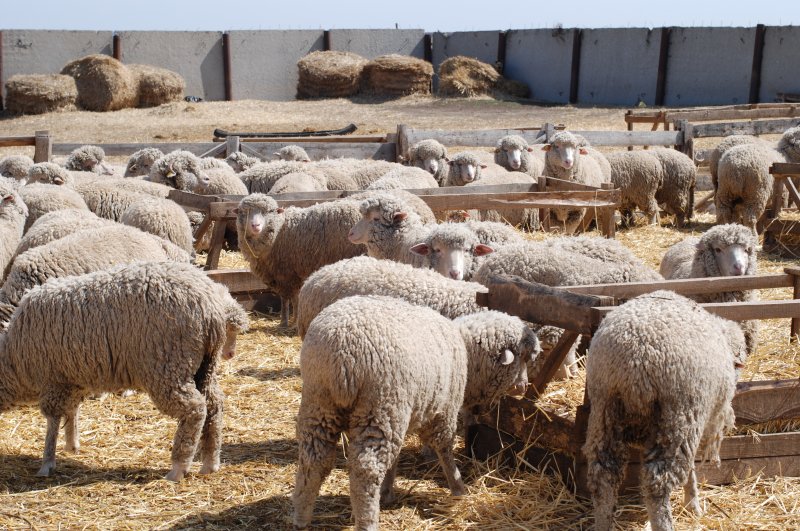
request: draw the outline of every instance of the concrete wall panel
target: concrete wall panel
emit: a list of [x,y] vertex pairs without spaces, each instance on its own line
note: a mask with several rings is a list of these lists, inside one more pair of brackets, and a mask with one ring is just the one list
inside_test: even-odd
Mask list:
[[761,78],[760,102],[775,102],[777,92],[786,92],[800,94],[800,27],[796,26],[766,27]]
[[504,76],[527,83],[531,90],[531,98],[543,101],[567,103],[569,98],[572,52],[574,36],[574,30],[559,29],[513,30],[508,32],[507,37],[506,62]]
[[674,28],[672,32],[667,70],[665,105],[672,106],[713,105],[743,104],[748,102],[755,35],[755,28],[723,28]]
[[[473,32],[465,32],[443,33],[437,32],[432,35],[432,60],[434,71],[438,74],[439,67],[443,61],[450,57],[461,55],[474,58],[492,65],[497,61],[498,45],[498,31],[475,31]],[[434,90],[438,90],[438,75],[434,75]]]
[[424,37],[425,31],[421,29],[378,29],[374,30],[348,29],[330,30],[331,50],[352,52],[370,59],[383,55],[392,54],[408,55],[420,58],[424,58]]
[[660,29],[632,28],[584,30],[582,36],[578,98],[579,103],[634,106],[641,100],[650,105],[654,105],[657,77],[661,35]]
[[172,70],[183,76],[186,82],[186,94],[202,97],[206,100],[225,100],[221,32],[179,31],[126,31],[118,33],[121,38],[122,60],[125,63],[147,64]]
[[309,53],[323,49],[323,30],[266,30],[262,31],[230,31],[232,83],[233,98],[237,100],[246,99],[259,99],[283,101],[295,99],[298,78],[297,61]]

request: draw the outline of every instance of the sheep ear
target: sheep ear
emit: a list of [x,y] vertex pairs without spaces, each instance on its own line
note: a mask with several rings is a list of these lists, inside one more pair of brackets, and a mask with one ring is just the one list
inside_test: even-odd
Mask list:
[[451,160],[447,158],[445,160],[448,164],[452,166],[453,164],[454,166],[454,161]]
[[583,155],[587,155],[588,154],[588,150],[584,147],[580,147],[579,149],[579,153]]
[[55,178],[54,176],[53,182],[57,185],[63,185],[64,183],[64,181],[62,177],[60,177],[56,176]]
[[232,212],[234,215],[238,215],[240,213],[240,209],[238,207],[234,209],[233,208]]
[[420,256],[428,256],[430,253],[430,247],[425,243],[420,243],[411,247],[410,250],[413,254]]
[[531,147],[527,147],[526,149],[528,152],[532,152],[535,150]]
[[743,369],[745,366],[745,364],[737,361],[734,361],[734,368],[737,369]]
[[480,168],[483,169],[487,168],[488,166],[485,164],[479,164]]
[[14,195],[10,194],[5,196],[2,199],[4,203],[9,203],[13,201],[14,201]]
[[396,212],[393,216],[393,223],[398,223],[406,219],[407,217],[407,213],[405,212],[399,211],[401,212]]
[[475,256],[482,256],[490,254],[494,252],[493,248],[487,245],[483,244],[479,244],[475,246],[474,252]]
[[279,215],[280,214],[284,213],[285,209],[282,207],[278,207],[276,211]]
[[544,144],[541,149],[546,152],[547,152],[551,151],[552,147],[552,145],[548,144]]
[[281,157],[280,153],[278,152],[274,152],[273,155],[274,157],[279,158]]
[[508,349],[506,349],[501,353],[499,361],[501,365],[507,365],[511,364],[514,360],[514,354]]

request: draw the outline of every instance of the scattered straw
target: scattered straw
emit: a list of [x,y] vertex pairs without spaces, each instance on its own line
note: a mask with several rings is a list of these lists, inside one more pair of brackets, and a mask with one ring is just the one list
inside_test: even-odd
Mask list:
[[482,95],[495,95],[501,97],[526,97],[529,92],[528,86],[521,82],[506,79],[491,65],[470,57],[460,56],[453,56],[442,62],[439,68],[439,86],[438,91],[440,96],[471,97]]

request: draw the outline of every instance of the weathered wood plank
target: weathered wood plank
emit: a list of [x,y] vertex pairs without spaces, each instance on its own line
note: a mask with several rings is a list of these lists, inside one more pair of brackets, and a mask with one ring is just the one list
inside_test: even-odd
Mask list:
[[211,203],[217,202],[221,200],[218,196],[212,196],[200,195],[175,189],[172,189],[168,195],[168,199],[172,200],[183,207],[193,210],[201,210],[206,211]]
[[[736,421],[738,425],[755,424],[764,423],[779,419],[788,419],[800,417],[800,379],[784,380],[741,382],[737,385],[737,391],[732,403],[736,414]],[[800,453],[800,445],[797,452]]]
[[[107,156],[128,156],[137,151],[146,147],[155,147],[166,153],[177,150],[186,150],[199,155],[219,145],[214,143],[158,142],[151,143],[121,143],[111,144],[107,143],[93,144],[102,148]],[[86,143],[53,143],[53,153],[57,155],[65,155]]]
[[721,460],[761,457],[798,455],[800,451],[800,432],[765,434],[754,437],[749,435],[729,436],[723,439],[720,449],[720,456]]
[[313,161],[329,158],[349,158],[383,160],[392,162],[396,161],[396,143],[385,142],[379,143],[341,143],[319,142],[305,142],[291,141],[289,142],[253,142],[242,144],[258,154],[266,160],[275,160],[274,153],[283,147],[291,145],[296,145],[302,147]]
[[[374,134],[370,135],[337,135],[310,137],[271,137],[267,138],[251,137],[240,137],[240,142],[247,143],[262,143],[266,144],[275,143],[287,143],[292,144],[305,143],[386,143],[389,139],[387,134]],[[226,138],[215,138],[213,142],[224,142]]]
[[212,217],[213,225],[213,229],[212,236],[206,262],[204,269],[209,270],[217,269],[219,264],[219,258],[225,238],[226,222],[219,220],[214,220]]
[[789,176],[800,175],[800,163],[774,163],[770,166],[769,172],[774,175],[784,175]]
[[246,269],[214,269],[206,271],[206,274],[209,278],[226,286],[231,293],[242,293],[266,291],[270,290],[263,282],[250,271]]
[[35,146],[35,136],[17,136],[15,137],[0,137],[0,147],[14,147]]
[[531,387],[530,391],[535,396],[541,396],[560,368],[564,363],[565,359],[575,342],[579,338],[579,334],[569,330],[565,330],[557,343],[548,354],[546,358],[543,362],[539,371],[531,381]]
[[33,159],[35,163],[48,162],[52,159],[53,149],[53,145],[52,138],[48,130],[44,130],[40,131],[35,131],[34,144],[34,154]]
[[666,146],[679,145],[683,144],[683,131],[675,130],[677,131],[574,131],[574,133],[582,135],[594,146]]
[[434,138],[445,146],[484,147],[494,147],[499,139],[508,135],[520,135],[530,144],[537,143],[537,139],[544,135],[541,127],[510,129],[462,130],[420,129],[406,126],[398,133],[404,136],[400,146],[406,146],[406,151],[402,151],[403,155],[407,155],[407,148],[419,141]]
[[[705,310],[724,318],[732,320],[757,320],[787,318],[800,318],[800,300],[771,300],[769,301],[755,301],[720,303],[708,303],[700,304]],[[595,317],[595,324],[599,324],[608,313],[614,310],[614,307],[598,307],[593,309]]]
[[788,128],[800,125],[800,118],[794,118],[790,119],[743,122],[727,122],[696,125],[691,125],[694,138],[715,137],[722,137],[734,134],[759,135],[770,134],[776,134],[784,132]]

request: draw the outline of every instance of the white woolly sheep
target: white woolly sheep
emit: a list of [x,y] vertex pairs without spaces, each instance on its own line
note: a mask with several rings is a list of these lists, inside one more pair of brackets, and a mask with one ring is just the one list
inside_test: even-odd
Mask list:
[[5,277],[5,273],[10,265],[16,253],[16,249],[22,237],[25,224],[28,214],[27,207],[15,190],[0,186],[0,283]]
[[800,163],[800,125],[786,130],[782,136],[778,143],[777,150],[784,157],[786,162],[791,163]]
[[503,245],[515,243],[521,243],[526,241],[520,232],[504,223],[489,221],[471,220],[467,219],[463,223],[478,236],[479,241],[484,244],[491,245]]
[[[328,178],[328,190],[353,189],[364,189],[391,170],[403,166],[399,164],[382,160],[375,160],[343,158],[339,159],[330,159],[313,162],[302,171],[308,172],[312,168],[321,171]],[[349,188],[352,184],[355,188]]]
[[224,160],[213,157],[200,157],[201,165],[201,169],[206,170],[218,169],[225,170],[229,172],[233,172],[231,166]]
[[115,225],[113,221],[101,218],[88,210],[68,209],[63,209],[47,213],[38,218],[36,222],[27,230],[17,246],[14,255],[19,255],[30,249],[56,240],[80,230]]
[[[204,173],[207,179],[200,181],[193,191],[198,194],[203,195],[248,195],[247,187],[242,181],[237,174],[233,172],[229,165],[222,168],[216,168],[206,169]],[[220,159],[210,159],[214,161]]]
[[[291,173],[306,172],[304,173],[313,172],[313,166],[309,164],[295,161],[274,161],[276,162],[260,163],[255,165],[238,175],[245,185],[249,193],[268,193],[277,181],[282,177]],[[321,178],[325,178],[320,174]]]
[[9,177],[18,180],[26,180],[30,167],[34,164],[33,160],[29,157],[21,155],[12,155],[0,159],[0,176],[5,177]]
[[306,151],[302,147],[295,145],[285,146],[272,154],[277,160],[305,162],[310,162],[311,160]]
[[247,329],[248,320],[244,311],[223,286],[217,284],[191,265],[174,263],[137,263],[80,276],[53,280],[32,290],[22,299],[6,333],[0,336],[0,362],[4,376],[0,389],[0,412],[20,404],[36,403],[47,420],[43,462],[37,476],[48,476],[55,469],[56,445],[62,418],[65,422],[66,451],[77,452],[79,447],[77,419],[80,402],[90,394],[136,388],[146,391],[160,411],[179,420],[172,447],[172,468],[165,478],[177,482],[187,473],[198,447],[202,464],[201,475],[219,470],[224,396],[217,380],[216,370],[220,357],[229,358],[235,354],[236,334]]
[[107,268],[114,265],[139,261],[173,261],[190,262],[188,254],[170,242],[132,227],[117,224],[113,226],[85,229],[46,244],[36,247],[16,256],[10,268],[5,282],[0,289],[0,328],[5,327],[15,308],[26,291],[52,278],[83,274]]
[[412,246],[409,251],[417,255],[427,257],[431,268],[444,276],[457,280],[469,280],[480,265],[482,257],[495,251],[492,247],[480,241],[478,235],[465,224],[459,223],[444,223],[431,227],[423,241]]
[[142,179],[130,178],[114,178],[100,181],[105,185],[113,187],[131,192],[135,192],[161,198],[167,198],[170,192],[173,188],[165,185],[147,181]]
[[290,207],[286,209],[279,207],[274,199],[264,194],[250,194],[241,200],[237,209],[237,231],[240,250],[250,265],[252,272],[275,291],[282,299],[281,324],[288,327],[289,303],[294,301],[303,282],[310,274],[322,266],[363,253],[362,247],[349,242],[347,238],[348,231],[361,217],[357,202],[342,200],[319,204],[305,208]]
[[315,173],[310,174],[303,172],[292,172],[281,177],[269,190],[269,195],[288,193],[322,191],[327,190],[326,183],[327,180],[319,174]]
[[661,186],[657,189],[655,197],[657,202],[664,205],[667,212],[676,216],[676,227],[682,227],[693,217],[694,199],[694,193],[696,181],[697,168],[690,157],[674,149],[653,149],[648,151],[659,160],[663,168],[663,178]]
[[104,163],[105,155],[104,151],[100,146],[84,145],[72,151],[67,158],[64,166],[67,170],[92,172],[100,174],[111,174],[114,172]]
[[426,139],[415,143],[409,148],[407,162],[411,166],[420,168],[433,175],[439,186],[444,186],[446,177],[448,172],[447,151],[445,147],[441,143],[434,139]]
[[[714,226],[699,238],[691,237],[673,245],[666,252],[661,262],[660,271],[665,279],[705,278],[723,276],[752,276],[757,274],[757,237],[746,227],[736,224]],[[720,302],[739,302],[756,300],[758,294],[754,290],[693,295],[689,297],[701,303]],[[759,326],[759,320],[741,322],[747,343],[748,353],[752,354],[757,346]]]
[[518,135],[508,135],[498,140],[495,150],[494,159],[495,163],[510,171],[519,171],[536,178],[543,175],[545,159],[544,152],[529,146],[526,140],[522,137]]
[[633,212],[637,207],[644,212],[650,224],[658,224],[659,216],[659,208],[656,196],[657,190],[663,186],[664,178],[664,167],[659,158],[649,151],[641,150],[608,153],[606,157],[611,166],[611,180],[615,187],[620,189],[622,197],[620,211],[624,225],[633,225]]
[[354,295],[379,295],[399,298],[416,305],[430,308],[451,319],[468,314],[483,311],[476,301],[476,293],[486,291],[486,287],[473,282],[457,281],[440,275],[435,271],[417,268],[389,260],[380,260],[365,256],[359,256],[322,267],[307,278],[298,295],[297,321],[298,335],[303,338],[311,322],[318,313],[337,300]]
[[164,154],[160,149],[153,147],[148,147],[135,152],[129,157],[124,174],[125,177],[148,176],[155,161],[164,156]]
[[37,183],[42,184],[59,185],[64,185],[71,186],[75,181],[71,173],[62,167],[54,163],[49,162],[35,163],[30,167],[27,179],[27,184],[33,184]]
[[229,155],[225,160],[237,174],[245,171],[255,165],[263,162],[260,158],[246,155],[244,152],[236,152]]
[[73,189],[80,194],[90,211],[103,218],[120,222],[125,211],[133,204],[145,199],[154,197],[147,194],[121,189],[114,184],[102,181],[82,182],[74,184]]
[[[495,210],[483,210],[478,213],[483,221],[500,222],[504,222],[524,230],[537,230],[539,227],[538,209],[504,209],[499,211]],[[492,174],[484,174],[479,180],[465,184],[466,187],[495,185],[508,184],[533,184],[537,181],[530,176],[521,172],[514,171],[510,172],[506,171]]]
[[364,191],[348,196],[349,199],[361,201],[374,198],[391,197],[401,200],[414,212],[418,215],[423,223],[436,223],[436,218],[433,212],[424,200],[412,193],[402,189],[390,189],[386,190],[376,190]]
[[477,182],[488,176],[504,175],[509,172],[503,167],[493,162],[486,160],[489,156],[488,154],[469,151],[457,153],[448,162],[449,167],[447,177],[445,181],[445,186],[463,186],[469,183]]
[[733,428],[735,416],[731,403],[736,389],[737,367],[743,366],[746,356],[741,330],[733,323],[710,314],[688,299],[669,291],[657,291],[628,301],[607,315],[592,338],[586,365],[586,391],[591,406],[583,452],[587,460],[587,480],[594,504],[595,530],[612,530],[615,504],[631,445],[642,449],[641,485],[652,530],[673,530],[669,496],[674,487],[684,484],[684,506],[700,514],[694,464],[698,451],[713,462],[719,463],[719,449],[725,430]]
[[300,361],[303,389],[297,424],[299,454],[293,502],[295,528],[304,528],[310,524],[314,503],[322,483],[333,467],[337,441],[342,433],[347,433],[349,442],[350,494],[356,529],[378,529],[380,502],[389,503],[394,499],[393,486],[400,450],[407,433],[418,432],[422,441],[435,449],[452,495],[463,495],[466,490],[453,456],[458,411],[462,408],[489,404],[506,394],[523,395],[528,384],[527,363],[539,354],[538,339],[520,319],[497,312],[486,312],[450,321],[432,310],[413,306],[401,300],[385,297],[351,297],[331,305],[318,315],[311,324],[301,349]]
[[171,242],[191,255],[194,254],[193,243],[193,235],[189,219],[182,207],[172,200],[152,197],[146,197],[128,206],[122,215],[120,222],[165,239]]
[[709,170],[714,191],[716,192],[718,185],[718,166],[721,156],[730,148],[738,145],[749,144],[760,144],[765,146],[769,146],[768,142],[758,137],[747,135],[740,135],[736,134],[724,138],[711,152],[709,156]]
[[49,212],[64,209],[76,209],[89,210],[82,197],[75,191],[67,187],[47,184],[33,184],[21,187],[18,192],[29,211],[24,230],[27,231],[39,217]]
[[419,167],[411,167],[402,167],[391,170],[375,181],[368,186],[366,190],[406,189],[419,189],[438,188],[439,184],[433,175]]
[[146,180],[157,183],[164,184],[172,188],[190,192],[197,188],[198,184],[206,179],[202,165],[201,159],[192,153],[187,151],[178,150],[165,155],[154,162]]

